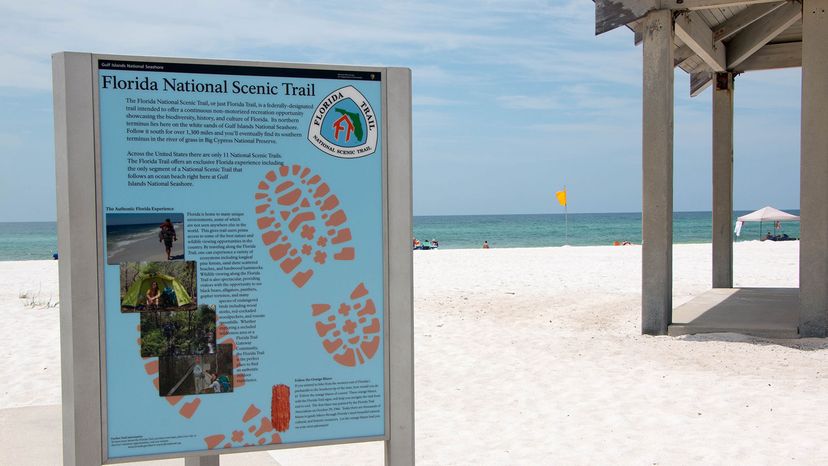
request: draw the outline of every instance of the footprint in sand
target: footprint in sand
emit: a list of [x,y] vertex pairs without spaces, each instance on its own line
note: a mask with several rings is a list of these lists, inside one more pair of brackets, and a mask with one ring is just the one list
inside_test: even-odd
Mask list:
[[316,321],[316,329],[326,351],[332,355],[333,359],[341,365],[353,367],[359,364],[364,364],[376,354],[380,342],[381,328],[375,305],[364,284],[360,283],[349,296],[350,300],[339,304],[336,308],[329,304],[312,304],[312,313]]
[[269,171],[258,185],[258,191],[255,195],[258,228],[262,231],[261,237],[264,245],[268,247],[271,258],[278,263],[285,274],[292,275],[292,282],[300,289],[312,278],[315,269],[331,260],[353,260],[355,256],[354,247],[345,246],[351,242],[351,231],[346,225],[347,218],[345,213],[339,206],[339,201],[319,175],[312,174],[310,169],[297,165],[280,167],[276,170]]

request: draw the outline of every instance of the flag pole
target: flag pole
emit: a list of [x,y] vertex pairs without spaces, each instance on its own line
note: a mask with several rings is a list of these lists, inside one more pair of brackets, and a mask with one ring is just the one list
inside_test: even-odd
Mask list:
[[568,244],[568,208],[567,210],[568,203],[568,199],[566,195],[566,186],[564,186],[564,195],[565,203],[564,201],[565,213],[565,244]]
[[563,191],[559,191],[555,192],[555,196],[560,204],[564,206],[565,210],[565,246],[568,242],[568,203],[566,189],[565,184]]

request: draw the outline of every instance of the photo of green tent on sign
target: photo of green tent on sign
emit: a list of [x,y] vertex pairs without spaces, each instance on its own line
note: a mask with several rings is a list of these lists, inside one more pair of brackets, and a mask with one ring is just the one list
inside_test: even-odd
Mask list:
[[196,292],[196,263],[192,261],[180,262],[126,262],[120,264],[121,292],[121,312],[168,311],[190,311],[196,309],[197,305]]

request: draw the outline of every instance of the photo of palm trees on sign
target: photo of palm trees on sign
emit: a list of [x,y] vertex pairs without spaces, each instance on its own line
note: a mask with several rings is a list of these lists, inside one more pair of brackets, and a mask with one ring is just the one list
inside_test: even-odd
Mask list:
[[201,305],[194,311],[154,312],[147,312],[141,313],[140,325],[141,333],[141,357],[207,354],[215,353],[216,329],[216,311],[215,306]]
[[197,307],[196,264],[193,260],[169,262],[124,262],[120,264],[120,280],[121,312],[170,311],[194,311]]

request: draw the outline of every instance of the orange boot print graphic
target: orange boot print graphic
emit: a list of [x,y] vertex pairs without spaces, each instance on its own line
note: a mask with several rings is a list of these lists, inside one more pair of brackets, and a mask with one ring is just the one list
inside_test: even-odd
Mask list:
[[331,193],[329,186],[307,168],[299,165],[280,166],[277,170],[269,171],[258,185],[258,190],[255,194],[257,221],[263,243],[268,248],[271,257],[300,289],[313,277],[314,270],[331,260],[349,261],[355,259],[355,251],[351,244],[351,232],[347,225],[347,216],[340,207],[338,197]]
[[381,324],[374,301],[369,297],[369,293],[364,284],[360,282],[350,295],[348,301],[340,303],[335,307],[330,304],[312,304],[312,313],[316,321],[315,325],[317,333],[322,339],[322,344],[325,350],[330,353],[335,361],[342,365],[352,367],[363,364],[375,356],[379,346],[381,331]]

